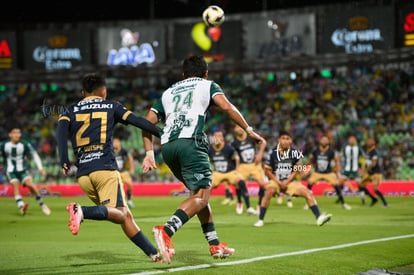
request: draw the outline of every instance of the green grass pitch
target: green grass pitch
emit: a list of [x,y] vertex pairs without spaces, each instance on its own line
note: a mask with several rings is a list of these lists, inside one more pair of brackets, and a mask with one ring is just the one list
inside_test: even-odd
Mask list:
[[[176,252],[170,265],[163,263],[153,263],[125,237],[119,225],[104,221],[84,220],[77,236],[71,235],[67,227],[68,215],[65,208],[68,203],[73,200],[85,205],[93,205],[86,197],[63,197],[57,198],[49,197],[43,198],[53,212],[50,216],[43,215],[34,198],[26,197],[25,201],[29,203],[27,216],[20,215],[13,198],[0,198],[0,274],[160,274],[164,273],[187,274],[322,274],[349,275],[380,268],[395,272],[414,273],[414,199],[410,197],[388,197],[390,208],[382,208],[380,203],[371,208],[362,204],[358,197],[345,197],[353,209],[348,211],[335,204],[335,197],[317,197],[321,210],[333,214],[332,220],[322,227],[318,227],[310,210],[303,210],[305,202],[303,198],[293,198],[294,208],[288,208],[285,204],[279,205],[273,200],[265,218],[265,226],[261,228],[252,227],[258,217],[245,214],[236,216],[235,206],[221,206],[222,197],[211,197],[211,204],[214,211],[216,228],[220,239],[237,250],[233,256],[224,260],[215,260],[210,257],[207,243],[203,237],[197,217],[192,218],[173,238]],[[154,244],[151,230],[152,226],[162,224],[168,219],[183,198],[179,197],[134,197],[136,207],[132,209],[136,222]],[[251,197],[252,206],[257,203],[257,197]]]

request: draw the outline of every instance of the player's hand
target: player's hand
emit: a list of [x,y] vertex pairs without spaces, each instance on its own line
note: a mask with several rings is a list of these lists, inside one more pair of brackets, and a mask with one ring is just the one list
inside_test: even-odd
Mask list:
[[70,167],[65,163],[64,163],[62,168],[62,172],[64,176],[67,176],[70,170]]
[[263,143],[265,141],[264,138],[255,132],[253,132],[255,131],[251,132],[248,134],[250,138],[251,138],[257,142],[259,144]]
[[263,155],[259,153],[255,155],[255,162],[257,165],[262,163]]
[[156,169],[157,167],[155,161],[153,157],[146,155],[142,163],[142,168],[144,173],[145,173],[153,169]]

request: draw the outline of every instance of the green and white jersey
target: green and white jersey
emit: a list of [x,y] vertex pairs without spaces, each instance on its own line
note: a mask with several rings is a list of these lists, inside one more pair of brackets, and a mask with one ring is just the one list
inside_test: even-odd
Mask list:
[[212,102],[212,98],[218,94],[223,94],[223,91],[219,85],[212,81],[197,77],[193,77],[177,82],[167,89],[162,95],[161,99],[151,108],[157,115],[159,120],[165,123],[161,136],[161,145],[180,138],[206,138],[204,131],[206,113]]
[[26,158],[30,155],[32,156],[39,170],[43,168],[41,161],[39,156],[30,143],[23,141],[21,141],[15,144],[10,141],[0,143],[0,151],[3,158],[3,162],[7,173],[10,173],[26,171],[29,167],[29,160]]

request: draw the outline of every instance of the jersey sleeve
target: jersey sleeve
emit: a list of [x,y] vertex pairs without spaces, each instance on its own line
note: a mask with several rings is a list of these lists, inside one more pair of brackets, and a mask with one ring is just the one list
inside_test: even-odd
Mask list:
[[159,122],[164,122],[165,120],[165,112],[162,103],[161,99],[159,100],[157,100],[153,106],[151,108],[152,111],[156,113]]
[[210,87],[210,92],[211,98],[212,98],[218,94],[224,94],[224,92],[220,86],[216,83],[213,80]]
[[130,111],[120,103],[115,101],[114,104],[115,108],[115,118],[116,122],[121,122],[119,123],[127,124],[126,120],[127,118],[132,112]]
[[57,141],[59,156],[60,164],[62,168],[64,164],[70,165],[70,163],[68,155],[68,144],[67,142],[69,130],[68,131],[69,126],[69,117],[67,117],[68,119],[65,119],[65,116],[60,116],[64,119],[59,119],[57,128],[56,133],[57,131]]

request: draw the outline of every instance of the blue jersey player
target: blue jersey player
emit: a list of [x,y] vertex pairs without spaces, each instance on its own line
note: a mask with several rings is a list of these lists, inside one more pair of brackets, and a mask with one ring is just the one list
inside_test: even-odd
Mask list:
[[156,248],[147,238],[135,222],[132,214],[127,205],[114,151],[112,138],[114,128],[117,123],[131,124],[147,131],[154,135],[159,136],[159,129],[143,118],[135,115],[124,107],[118,102],[105,99],[107,94],[105,79],[97,74],[87,74],[82,81],[82,91],[83,99],[66,109],[59,117],[57,132],[58,145],[60,156],[60,161],[65,177],[68,173],[70,168],[70,162],[68,158],[68,136],[71,142],[76,159],[77,170],[76,175],[78,183],[86,195],[94,202],[95,206],[81,206],[73,201],[66,206],[70,216],[69,223],[69,228],[72,234],[77,235],[81,224],[84,219],[99,220],[106,220],[120,225],[126,236],[148,256],[155,262],[163,261]]

